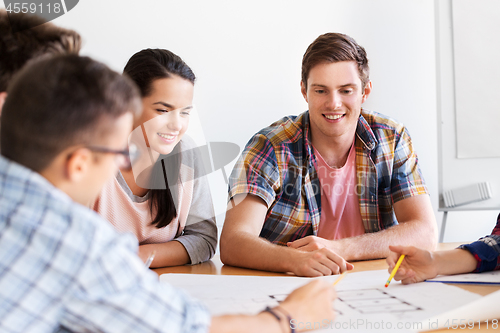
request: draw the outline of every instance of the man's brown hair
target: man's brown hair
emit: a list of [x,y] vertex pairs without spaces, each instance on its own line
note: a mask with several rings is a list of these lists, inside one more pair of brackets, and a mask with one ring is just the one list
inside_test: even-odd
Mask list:
[[365,85],[369,82],[369,68],[368,61],[365,49],[361,46],[352,38],[344,34],[338,33],[325,33],[317,38],[307,49],[303,57],[302,66],[302,82],[307,89],[307,82],[310,70],[315,66],[321,63],[330,63],[344,61],[356,61],[360,79],[362,83],[362,89],[364,90]]
[[28,62],[47,55],[66,54],[64,53],[78,54],[81,47],[81,38],[79,34],[72,30],[61,28],[51,23],[47,23],[43,18],[29,14],[17,13],[9,13],[4,9],[0,9],[0,92],[6,91],[10,81],[15,74]]
[[24,67],[10,84],[0,120],[0,138],[2,155],[13,161],[38,172],[43,170],[65,149],[79,145],[85,146],[98,145],[108,135],[114,121],[124,114],[130,112],[136,116],[140,115],[142,108],[139,92],[135,84],[129,79],[111,70],[105,65],[90,58],[73,55],[59,55],[31,63]]

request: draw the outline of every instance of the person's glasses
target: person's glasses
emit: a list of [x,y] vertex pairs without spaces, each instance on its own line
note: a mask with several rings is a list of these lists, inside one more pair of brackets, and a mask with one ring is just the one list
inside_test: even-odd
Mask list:
[[128,145],[128,149],[120,150],[116,150],[105,147],[97,146],[87,146],[85,147],[91,151],[99,153],[116,154],[117,158],[116,162],[119,168],[123,170],[130,170],[132,166],[138,159],[140,155],[139,150],[135,144],[131,143]]

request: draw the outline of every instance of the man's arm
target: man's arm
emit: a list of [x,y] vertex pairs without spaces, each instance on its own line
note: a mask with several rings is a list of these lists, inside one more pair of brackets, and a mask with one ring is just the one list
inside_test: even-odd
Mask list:
[[[281,272],[292,272],[300,276],[317,276],[338,274],[354,267],[329,249],[325,248],[308,252],[273,244],[259,236],[267,213],[267,207],[264,201],[255,195],[236,195],[229,204],[220,240],[221,261],[225,264],[263,270]],[[231,208],[232,204],[236,205]]]
[[394,203],[394,209],[399,225],[378,232],[337,240],[326,240],[318,237],[310,236],[296,241],[289,244],[289,247],[311,251],[315,250],[322,247],[327,247],[346,260],[359,260],[381,258],[385,258],[390,254],[389,245],[395,244],[410,245],[429,250],[434,250],[437,242],[437,227],[429,196],[427,195],[417,195]]
[[[210,332],[224,333],[227,332],[258,332],[262,333],[283,332],[290,332],[292,327],[301,332],[304,325],[299,325],[299,323],[309,323],[329,321],[333,321],[335,315],[332,306],[332,302],[335,298],[334,287],[325,281],[315,280],[295,290],[278,306],[272,310],[278,316],[279,320],[267,311],[254,316],[242,315],[230,315],[213,317]],[[287,319],[288,315],[291,320]]]

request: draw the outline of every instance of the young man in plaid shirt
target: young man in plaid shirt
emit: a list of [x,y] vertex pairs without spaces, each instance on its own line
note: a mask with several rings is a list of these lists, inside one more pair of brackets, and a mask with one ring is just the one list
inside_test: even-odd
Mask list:
[[309,47],[303,57],[301,91],[310,109],[298,116],[285,117],[260,131],[249,141],[231,175],[229,189],[229,203],[220,243],[222,261],[227,264],[266,270],[292,272],[301,276],[315,276],[337,274],[353,267],[347,261],[386,257],[389,253],[388,244],[410,244],[432,250],[436,243],[437,228],[427,189],[424,182],[408,131],[403,125],[384,115],[362,109],[362,105],[372,91],[372,84],[369,79],[369,68],[365,50],[348,36],[336,33],[327,33],[317,38]]

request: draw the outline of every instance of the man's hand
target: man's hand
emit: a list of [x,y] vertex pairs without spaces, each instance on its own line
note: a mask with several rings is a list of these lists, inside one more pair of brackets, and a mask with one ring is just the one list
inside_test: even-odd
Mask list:
[[[295,323],[308,323],[321,322],[325,320],[334,321],[335,315],[332,302],[336,299],[336,294],[333,285],[325,281],[315,280],[293,291],[279,306],[284,309],[291,317]],[[292,323],[288,323],[289,327]]]
[[438,266],[433,253],[426,250],[419,249],[415,247],[411,246],[406,247],[402,246],[389,246],[391,252],[386,261],[389,266],[388,272],[391,273],[395,265],[401,254],[405,254],[405,258],[393,279],[400,281],[404,284],[408,284],[421,282],[427,279],[433,278],[438,275]]
[[288,242],[287,245],[289,247],[309,252],[318,250],[324,248],[330,248],[331,242],[333,241],[326,240],[326,239],[315,236],[308,236],[303,238],[296,240],[292,242]]
[[293,267],[292,272],[298,276],[316,277],[342,273],[348,270],[352,270],[354,266],[343,259],[328,248],[322,248],[322,249],[306,252],[308,251],[297,250],[293,256]]

